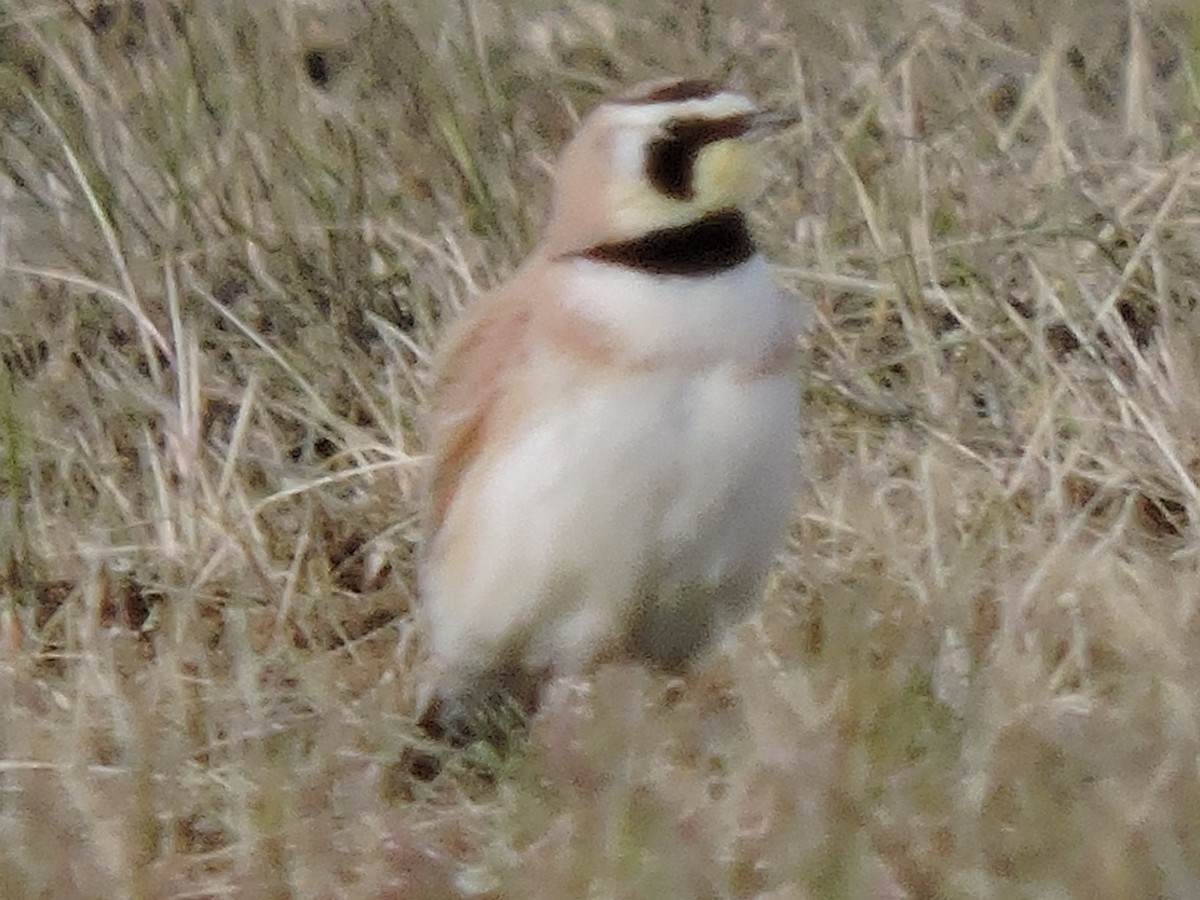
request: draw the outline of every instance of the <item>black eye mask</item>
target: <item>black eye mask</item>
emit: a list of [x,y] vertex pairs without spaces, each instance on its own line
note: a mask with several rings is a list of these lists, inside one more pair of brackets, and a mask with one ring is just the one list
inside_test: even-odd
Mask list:
[[697,118],[672,120],[666,127],[666,134],[652,141],[647,148],[645,168],[648,181],[658,192],[670,198],[683,201],[692,199],[694,195],[693,177],[695,161],[701,150],[708,144],[745,135],[752,126],[752,115],[740,114],[718,119]]

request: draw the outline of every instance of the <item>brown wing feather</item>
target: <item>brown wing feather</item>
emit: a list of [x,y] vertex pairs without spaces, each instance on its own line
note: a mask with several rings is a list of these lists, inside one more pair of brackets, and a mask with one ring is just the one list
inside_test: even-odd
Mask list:
[[430,540],[441,527],[463,477],[485,445],[497,411],[512,382],[509,374],[526,354],[531,309],[528,290],[521,290],[518,278],[496,291],[479,299],[452,328],[443,345],[437,366],[429,426],[431,461],[428,484],[426,534]]

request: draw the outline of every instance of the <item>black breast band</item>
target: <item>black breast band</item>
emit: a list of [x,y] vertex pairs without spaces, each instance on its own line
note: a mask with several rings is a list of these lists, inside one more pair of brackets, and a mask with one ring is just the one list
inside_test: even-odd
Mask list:
[[753,257],[757,251],[742,213],[737,210],[720,210],[687,225],[655,231],[631,240],[596,245],[573,255],[597,262],[619,266],[655,274],[693,276],[711,275],[736,267]]

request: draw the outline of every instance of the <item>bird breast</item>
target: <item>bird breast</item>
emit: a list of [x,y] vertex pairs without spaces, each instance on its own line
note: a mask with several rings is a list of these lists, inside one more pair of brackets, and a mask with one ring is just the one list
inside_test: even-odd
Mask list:
[[[627,631],[640,603],[673,602],[685,595],[693,605],[729,604],[731,615],[756,596],[786,527],[795,482],[798,387],[793,366],[795,335],[784,300],[772,283],[765,263],[758,257],[728,272],[702,280],[655,277],[575,260],[577,279],[567,278],[559,298],[574,325],[545,327],[528,351],[519,385],[513,389],[509,437],[473,467],[435,545],[430,588],[441,600],[433,630],[435,650],[443,659],[482,660],[515,653],[527,667],[580,672]],[[674,615],[673,655],[688,652],[708,634],[714,610],[693,608]],[[601,334],[605,354],[588,343]]]

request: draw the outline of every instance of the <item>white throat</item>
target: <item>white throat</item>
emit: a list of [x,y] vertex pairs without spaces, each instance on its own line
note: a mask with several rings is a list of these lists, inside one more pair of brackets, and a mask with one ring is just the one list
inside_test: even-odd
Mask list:
[[706,275],[662,275],[626,267],[578,259],[570,261],[562,301],[581,314],[611,328],[638,358],[667,354],[694,353],[710,358],[751,358],[779,340],[789,321],[784,298],[773,282],[766,259],[758,253],[745,262],[722,272]]

